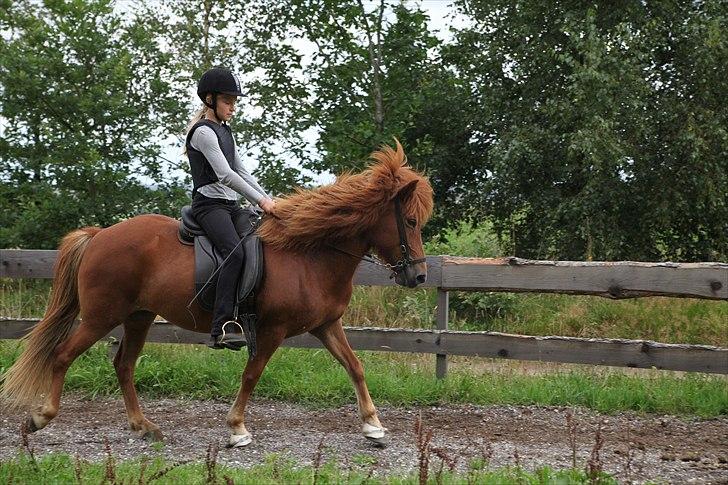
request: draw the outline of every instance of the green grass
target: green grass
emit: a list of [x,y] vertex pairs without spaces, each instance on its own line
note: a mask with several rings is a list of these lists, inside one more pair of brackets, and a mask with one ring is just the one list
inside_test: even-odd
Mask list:
[[[414,355],[366,352],[358,352],[366,370],[368,385],[375,403],[402,406],[456,403],[570,406],[581,406],[608,413],[630,411],[711,417],[728,415],[728,381],[723,377],[688,374],[682,376],[661,371],[645,372],[635,375],[616,370],[569,370],[530,375],[507,370],[481,373],[454,369],[441,381],[434,378],[432,359]],[[246,353],[214,352],[201,346],[163,344],[148,344],[139,358],[136,376],[137,387],[143,395],[157,397],[166,396],[207,399],[218,398],[229,400],[237,393]],[[279,349],[268,365],[255,390],[256,396],[322,407],[335,407],[356,401],[352,385],[342,367],[325,350],[291,349]],[[118,384],[104,344],[99,344],[80,357],[68,371],[65,389],[78,391],[89,396],[119,394]],[[20,351],[17,341],[0,341],[0,371],[9,367]]]
[[[376,465],[369,461],[347,467],[329,462],[318,467],[302,466],[276,455],[268,455],[264,463],[245,469],[221,465],[207,466],[205,462],[179,464],[156,457],[115,463],[112,456],[102,463],[91,463],[63,454],[48,455],[36,461],[27,454],[21,454],[10,461],[0,462],[0,483],[110,483],[211,484],[215,483],[258,484],[298,483],[303,484],[365,483],[416,484],[420,483],[418,474],[377,476],[370,473]],[[472,483],[505,485],[512,484],[584,484],[588,483],[617,484],[616,480],[603,472],[592,482],[583,470],[556,470],[546,467],[530,472],[517,468],[504,468],[493,470],[474,462],[467,472],[429,471],[427,483],[450,484]]]
[[[556,335],[592,338],[612,338],[645,339],[668,343],[704,344],[728,347],[728,306],[725,302],[693,299],[683,299],[658,297],[613,301],[597,297],[541,294],[535,295],[489,294],[503,310],[502,314],[494,318],[484,315],[479,318],[468,317],[468,312],[460,325],[463,329],[495,331],[528,335]],[[457,328],[459,318],[456,313],[453,317]],[[480,296],[484,294],[470,294]]]
[[[548,294],[476,293],[451,292],[450,315],[450,328],[458,330],[493,331],[525,335],[557,335],[590,338],[611,338],[644,339],[668,343],[702,344],[728,347],[728,304],[718,301],[658,297],[613,301],[598,297]],[[430,328],[434,325],[436,308],[436,291],[432,289],[410,289],[383,287],[356,287],[344,320],[347,325],[410,328]]]
[[23,317],[40,317],[44,314],[48,299],[51,286],[51,280],[47,279],[20,279],[0,278],[0,317],[22,318]]

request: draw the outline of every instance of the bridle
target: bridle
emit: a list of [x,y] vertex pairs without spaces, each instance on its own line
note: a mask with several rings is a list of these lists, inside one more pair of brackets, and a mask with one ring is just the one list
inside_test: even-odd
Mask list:
[[399,195],[394,198],[395,208],[395,215],[397,226],[401,253],[401,257],[395,264],[390,264],[382,261],[374,255],[370,254],[359,256],[332,245],[326,245],[330,248],[353,257],[387,269],[391,271],[390,279],[404,271],[410,266],[424,262],[426,262],[426,258],[411,259],[410,247],[407,240],[404,218]]

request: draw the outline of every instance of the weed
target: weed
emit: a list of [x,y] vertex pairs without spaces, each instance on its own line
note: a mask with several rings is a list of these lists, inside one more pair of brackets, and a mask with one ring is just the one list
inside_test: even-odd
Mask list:
[[105,473],[103,483],[116,484],[116,470],[115,461],[113,457],[109,441],[107,437],[104,437],[104,447],[107,457],[105,463]]
[[595,442],[589,459],[587,463],[586,472],[588,477],[592,483],[597,483],[603,471],[603,465],[600,456],[600,452],[604,444],[604,439],[602,435],[602,429],[603,423],[600,419],[595,436]]
[[454,471],[457,464],[458,458],[457,456],[452,456],[443,448],[435,447],[431,447],[431,452],[441,460],[440,465],[436,473],[435,479],[437,484],[440,485],[442,484],[442,475],[444,467],[446,464],[449,471],[452,472]]
[[34,447],[30,445],[29,435],[27,425],[25,422],[20,428],[21,434],[21,442],[22,448],[29,458],[33,467],[38,471],[38,467],[36,459]]
[[426,485],[428,479],[430,454],[431,450],[431,444],[430,444],[433,434],[432,430],[425,431],[420,413],[415,421],[414,430],[418,455],[418,476],[420,485]]
[[145,479],[145,475],[149,462],[149,461],[148,457],[144,456],[141,461],[139,468],[139,474],[138,485],[143,485],[146,483]]
[[320,469],[322,463],[323,455],[324,441],[327,436],[323,436],[319,442],[314,455],[313,464],[313,485],[316,485],[318,481]]
[[573,413],[571,409],[567,409],[566,414],[566,419],[568,439],[572,455],[572,469],[576,469],[577,445],[577,424],[574,419]]
[[82,478],[82,470],[83,470],[80,458],[76,454],[74,462],[74,473],[76,480],[76,482],[80,485],[83,483]]
[[216,481],[216,463],[218,451],[218,447],[216,443],[210,443],[207,449],[205,464],[207,472],[206,483],[210,484],[214,484]]

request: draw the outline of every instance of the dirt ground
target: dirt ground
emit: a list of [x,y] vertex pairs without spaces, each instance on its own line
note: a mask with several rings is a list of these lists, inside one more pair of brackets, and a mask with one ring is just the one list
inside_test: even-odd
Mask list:
[[[604,441],[598,455],[603,469],[624,482],[640,482],[648,479],[668,483],[728,483],[728,418],[704,420],[666,416],[626,414],[602,415],[588,410],[529,406],[475,406],[469,405],[403,408],[379,407],[380,418],[389,431],[389,445],[383,449],[375,448],[361,436],[355,405],[319,411],[292,404],[256,399],[249,406],[247,424],[254,437],[253,443],[246,448],[224,449],[228,434],[224,419],[230,402],[166,399],[146,400],[143,405],[148,418],[159,425],[165,435],[164,446],[152,444],[135,437],[127,428],[122,398],[83,399],[72,395],[65,395],[59,416],[45,429],[30,436],[30,444],[37,456],[54,452],[66,452],[87,460],[105,460],[104,443],[107,439],[116,460],[160,454],[171,460],[204,460],[208,446],[213,442],[220,446],[218,461],[231,466],[246,467],[261,463],[268,454],[276,453],[302,464],[311,464],[322,441],[323,460],[335,459],[341,466],[373,471],[376,476],[416,470],[418,466],[415,423],[419,415],[426,430],[432,430],[432,445],[463,470],[475,459],[485,459],[494,467],[520,465],[530,471],[545,464],[557,469],[571,466],[573,440],[577,466],[584,467],[592,455],[599,427]],[[21,440],[19,428],[24,415],[2,411],[0,418],[0,460],[7,460],[19,452]],[[442,458],[432,454],[431,467],[438,468]],[[567,413],[573,413],[572,433],[567,425]]]

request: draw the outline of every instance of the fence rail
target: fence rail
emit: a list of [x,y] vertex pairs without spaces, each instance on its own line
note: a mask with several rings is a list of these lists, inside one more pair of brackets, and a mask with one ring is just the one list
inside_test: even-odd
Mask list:
[[[492,332],[464,332],[460,331],[354,327],[344,327],[353,349],[362,350],[416,353],[428,353],[446,356],[451,355],[584,364],[728,374],[728,349],[710,346],[659,343],[643,340],[605,339],[589,339],[551,336],[545,337],[526,336]],[[164,322],[155,322],[146,339],[150,342],[194,344],[205,344],[209,338],[206,334],[189,331]],[[22,337],[39,320],[35,319],[0,319],[0,339],[16,339]],[[283,346],[302,348],[322,348],[322,344],[308,333],[284,340]],[[124,334],[119,326],[106,337],[118,342]]]
[[[728,263],[668,263],[536,261],[513,258],[486,259],[435,256],[428,258],[428,279],[424,286],[438,289],[437,330],[418,330],[347,327],[346,332],[353,348],[360,350],[429,353],[436,354],[436,370],[438,377],[444,377],[447,370],[447,355],[460,355],[553,362],[574,363],[728,374],[728,349],[701,345],[666,344],[640,340],[602,339],[586,339],[554,336],[540,337],[487,332],[459,332],[447,330],[448,322],[449,290],[568,293],[594,295],[615,299],[649,296],[665,296],[728,300]],[[34,250],[0,250],[0,277],[19,278],[51,278],[56,251]],[[205,335],[164,324],[155,324],[150,332],[148,341],[174,343],[204,343]],[[393,286],[386,270],[368,263],[361,263],[354,280],[356,285]],[[37,320],[0,319],[0,338],[20,338]],[[307,334],[286,340],[285,346],[310,348],[322,346],[315,338]],[[121,329],[117,329],[109,335],[121,339]]]
[[[728,300],[728,263],[674,263],[539,261],[511,257],[486,259],[445,256],[429,256],[428,261],[428,278],[423,287],[435,287],[447,290],[499,291],[516,292],[544,292],[595,295],[615,299],[649,296],[668,296]],[[0,277],[19,278],[51,278],[57,250],[14,250],[0,249]],[[363,261],[356,274],[354,282],[358,285],[385,286],[394,285],[387,270]]]

